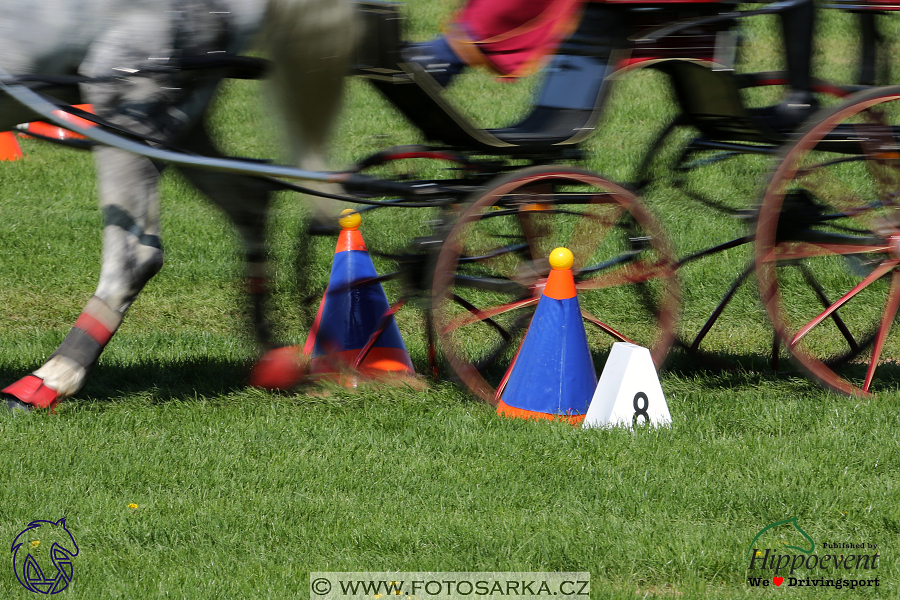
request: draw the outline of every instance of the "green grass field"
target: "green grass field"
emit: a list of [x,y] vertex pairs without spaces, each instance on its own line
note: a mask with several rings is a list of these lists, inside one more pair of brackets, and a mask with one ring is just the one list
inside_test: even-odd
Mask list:
[[[714,347],[760,369],[712,370],[678,353],[660,377],[673,418],[672,427],[648,431],[574,429],[566,424],[503,419],[450,382],[429,382],[427,389],[377,388],[275,394],[251,389],[244,382],[256,352],[244,320],[240,256],[229,224],[173,172],[163,180],[163,240],[168,264],[141,294],[82,391],[51,414],[0,415],[0,538],[9,545],[30,521],[64,518],[80,549],[66,598],[306,598],[312,571],[589,571],[592,598],[737,598],[789,594],[793,598],[896,598],[900,590],[900,389],[885,389],[869,400],[850,399],[825,391],[796,372],[772,373],[761,353],[771,336],[754,290],[744,290],[712,339]],[[41,364],[61,341],[94,289],[99,269],[101,227],[90,155],[23,139],[27,160],[0,164],[0,382],[10,383]],[[824,543],[877,544],[878,568],[842,576],[879,579],[879,586],[860,589],[750,587],[749,545],[765,526],[792,517],[825,555]],[[303,343],[315,308],[302,302],[327,282],[334,241],[301,239],[309,212],[297,196],[285,194],[278,198],[272,226],[277,332],[284,342]],[[653,72],[636,72],[617,83],[602,129],[588,144],[585,166],[617,180],[629,179],[651,139],[676,112],[665,79]],[[362,81],[352,79],[332,154],[336,168],[391,144],[420,142],[420,135]],[[211,121],[228,152],[245,156],[277,157],[277,145],[256,82],[232,82],[224,88]],[[645,197],[683,253],[739,230],[742,224],[700,212],[672,184],[666,165],[678,150],[673,143],[653,166],[656,182]],[[469,73],[449,93],[480,124],[501,125],[522,114],[533,82],[502,86],[483,73]],[[738,252],[685,273],[684,328],[696,327],[749,255]],[[850,15],[825,10],[817,50],[816,74],[840,82],[852,81],[854,31]],[[770,164],[760,159],[741,159],[694,177],[690,185],[717,190],[728,201],[753,206]],[[426,210],[365,216],[363,233],[372,247],[400,248],[429,218]],[[778,69],[777,21],[766,16],[748,28],[744,70]],[[410,37],[423,40],[437,29],[451,7],[432,1],[409,2]],[[404,309],[398,321],[419,372],[427,368],[422,312]],[[0,598],[32,597],[15,579],[10,553],[0,572]],[[803,542],[797,534],[778,528],[760,540],[772,549]],[[803,575],[833,577],[834,570],[811,570]]]

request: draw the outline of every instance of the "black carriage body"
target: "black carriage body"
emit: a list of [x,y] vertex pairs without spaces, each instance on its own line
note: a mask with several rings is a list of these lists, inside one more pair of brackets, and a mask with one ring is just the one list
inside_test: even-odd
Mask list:
[[698,62],[707,66],[730,63],[734,41],[730,32],[731,19],[685,27],[659,40],[649,41],[640,34],[677,21],[706,18],[731,10],[735,4],[708,1],[646,2],[616,1],[586,4],[578,29],[563,42],[544,70],[544,80],[529,112],[519,123],[500,129],[480,129],[458,112],[442,94],[442,87],[419,65],[403,58],[401,5],[395,3],[362,1],[359,5],[367,25],[365,38],[355,72],[365,77],[420,130],[430,142],[463,151],[502,155],[525,155],[553,161],[576,156],[575,148],[592,134],[598,122],[612,74],[618,71],[643,66],[660,66],[672,60]]

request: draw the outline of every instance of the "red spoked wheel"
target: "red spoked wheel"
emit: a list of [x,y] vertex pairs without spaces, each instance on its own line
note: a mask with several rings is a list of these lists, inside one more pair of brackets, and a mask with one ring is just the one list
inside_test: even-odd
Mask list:
[[575,256],[573,271],[589,343],[599,375],[613,342],[624,341],[648,347],[657,365],[661,365],[673,339],[680,297],[672,250],[658,222],[631,192],[585,170],[552,166],[527,168],[500,178],[475,196],[448,233],[437,257],[433,282],[432,314],[436,335],[445,358],[458,379],[479,398],[496,405],[496,392],[521,344],[551,268],[547,259],[554,247],[568,247]]
[[865,396],[900,384],[900,329],[896,325],[900,293],[900,93],[900,85],[860,92],[823,116],[782,153],[782,159],[768,185],[760,208],[756,238],[756,265],[761,296],[778,338],[800,367],[825,386],[845,394]]

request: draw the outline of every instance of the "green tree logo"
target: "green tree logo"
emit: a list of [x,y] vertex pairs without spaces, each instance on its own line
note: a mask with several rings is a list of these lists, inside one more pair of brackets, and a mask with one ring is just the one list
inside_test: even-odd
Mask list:
[[785,544],[784,547],[808,554],[812,554],[815,549],[815,544],[813,540],[799,525],[796,516],[791,518],[779,521],[771,524],[760,530],[751,543],[748,552],[748,557],[752,556],[755,544],[760,537],[767,531],[771,529],[782,525],[791,524],[809,543],[809,549],[797,546],[793,546]]

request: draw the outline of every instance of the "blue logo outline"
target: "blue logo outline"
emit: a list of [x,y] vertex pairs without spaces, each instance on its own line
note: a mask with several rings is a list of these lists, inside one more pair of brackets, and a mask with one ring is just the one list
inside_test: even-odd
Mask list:
[[[13,556],[13,569],[17,579],[22,586],[29,591],[46,595],[59,593],[67,588],[72,579],[74,569],[72,559],[79,554],[79,549],[73,535],[67,528],[64,517],[56,521],[37,520],[30,522],[28,526],[16,536],[11,547],[11,552]],[[24,559],[19,559],[18,551],[25,544],[24,540],[20,542],[20,538],[30,531],[37,529],[44,525],[54,525],[62,528],[69,535],[75,553],[54,541],[50,549],[51,560],[57,571],[54,577],[49,578],[45,576],[36,559],[28,552]]]

